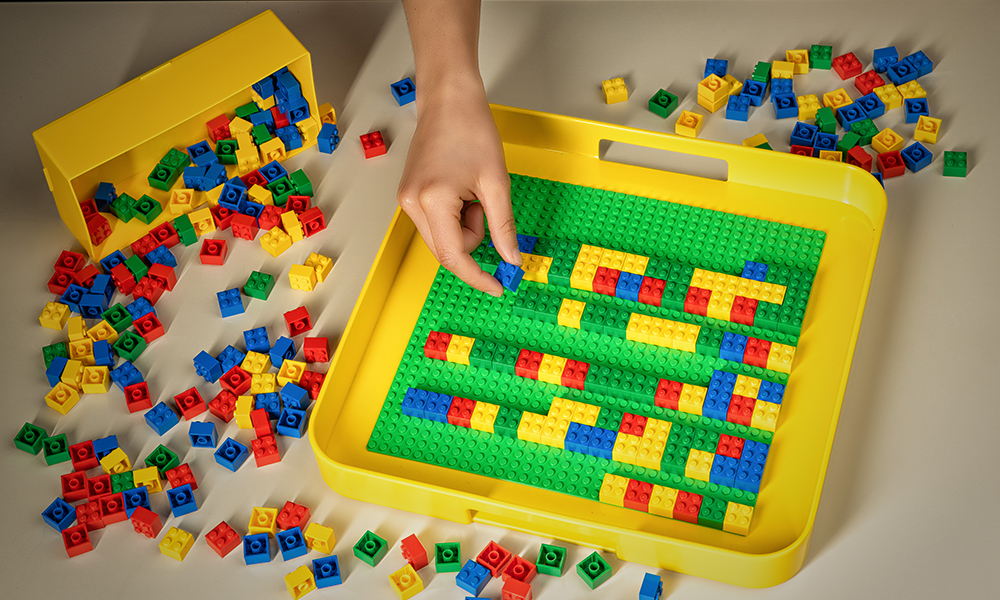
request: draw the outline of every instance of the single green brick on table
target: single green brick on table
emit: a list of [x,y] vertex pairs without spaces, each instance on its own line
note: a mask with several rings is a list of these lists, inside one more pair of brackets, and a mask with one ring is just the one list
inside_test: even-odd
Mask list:
[[836,133],[837,123],[835,115],[831,107],[823,107],[817,111],[815,119],[815,124],[818,128],[820,132],[827,133]]
[[288,175],[288,178],[297,195],[313,196],[313,186],[308,177],[302,169],[300,169]]
[[596,551],[577,564],[577,573],[591,589],[595,589],[610,578],[612,574],[612,570],[609,564]]
[[110,206],[111,212],[120,220],[127,223],[134,217],[135,213],[136,200],[126,193],[122,193],[116,198],[112,202]]
[[218,141],[216,147],[215,152],[220,164],[229,165],[233,165],[237,164],[236,151],[238,148],[238,142],[234,139],[224,139]]
[[663,118],[667,118],[679,106],[679,100],[677,96],[665,90],[661,89],[649,100],[648,106],[649,110],[655,114]]
[[120,473],[111,473],[111,481],[112,493],[118,493],[135,488],[134,477],[132,470]]
[[143,460],[147,467],[156,467],[161,478],[165,478],[165,473],[170,470],[180,465],[180,463],[178,455],[161,444]]
[[248,296],[262,300],[267,300],[275,284],[274,277],[269,274],[255,271],[252,272],[244,286],[244,293]]
[[284,206],[287,202],[288,196],[295,194],[295,189],[288,177],[283,177],[267,184],[266,188],[272,192],[273,200],[274,204],[278,206]]
[[43,454],[46,462],[49,466],[69,461],[71,457],[69,452],[66,434],[58,434],[60,435],[48,437],[43,440]]
[[373,567],[377,565],[387,553],[388,549],[388,545],[386,541],[377,535],[370,531],[366,531],[365,533],[353,548],[354,555],[367,564]]
[[824,45],[817,45],[815,44],[811,46],[809,54],[810,64],[810,68],[828,70],[832,69],[832,46]]
[[258,146],[270,140],[272,137],[265,124],[261,124],[253,127],[251,131],[254,141]]
[[198,236],[187,214],[182,214],[172,221],[174,228],[177,233],[181,243],[185,244],[185,247],[190,246],[197,242]]
[[460,543],[455,542],[435,543],[435,567],[437,573],[452,572],[456,572],[460,571],[462,566],[460,554]]
[[151,224],[162,212],[162,206],[159,201],[149,196],[144,194],[137,202],[135,209],[135,218],[146,224]]
[[102,313],[102,318],[120,334],[130,327],[133,322],[132,316],[121,303],[117,303]]
[[22,427],[14,439],[15,447],[23,451],[36,455],[42,450],[44,440],[49,437],[46,430],[27,421]]
[[566,548],[542,543],[536,563],[538,573],[557,577],[561,577],[563,573],[563,567],[566,556]]
[[751,78],[755,81],[766,84],[770,81],[771,63],[762,61],[760,61],[755,66]]
[[53,359],[57,357],[69,358],[67,346],[65,342],[60,342],[49,345],[42,348],[44,363],[45,361],[45,369],[49,368]]
[[145,277],[148,272],[148,267],[142,257],[136,255],[132,255],[125,260],[124,263],[135,279],[137,281]]
[[126,331],[120,334],[118,339],[113,345],[114,350],[120,357],[133,362],[140,356],[147,346],[145,339],[141,336],[131,331]]
[[968,171],[967,152],[944,151],[944,160],[943,175],[949,177],[966,177]]
[[879,133],[879,131],[877,127],[871,119],[865,119],[854,123],[851,127],[851,132],[856,133],[860,136],[859,145],[870,145],[873,137]]

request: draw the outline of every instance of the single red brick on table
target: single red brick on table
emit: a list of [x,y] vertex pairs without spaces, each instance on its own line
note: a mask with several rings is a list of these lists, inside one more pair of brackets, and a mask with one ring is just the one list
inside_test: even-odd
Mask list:
[[193,387],[173,397],[176,403],[178,408],[186,420],[190,420],[205,412],[207,409],[206,403],[200,395],[196,388]]
[[286,501],[276,518],[276,523],[279,528],[283,530],[291,529],[295,527],[299,527],[304,531],[310,519],[311,515],[310,510],[306,507],[291,501]]
[[250,375],[237,364],[224,374],[219,380],[222,387],[237,396],[245,394],[250,388],[252,384],[252,379]]
[[149,268],[147,275],[152,278],[160,282],[163,288],[167,291],[172,291],[177,281],[175,270],[170,266],[159,263],[154,263]]
[[100,508],[102,521],[107,525],[127,520],[127,516],[123,499],[123,495],[121,492],[104,496],[98,499]]
[[303,340],[303,351],[306,363],[324,363],[329,362],[329,342],[327,337],[308,337]]
[[490,541],[477,557],[476,562],[488,569],[493,577],[499,577],[507,563],[511,560],[512,556],[511,552],[494,541]]
[[860,75],[863,69],[863,65],[856,57],[852,51],[833,59],[832,66],[833,70],[844,80]]
[[366,160],[386,153],[386,147],[380,131],[374,131],[367,134],[360,135],[360,139]]
[[251,441],[252,449],[257,466],[260,467],[280,462],[280,457],[274,435],[265,435]]
[[130,413],[138,412],[138,411],[152,408],[152,401],[148,390],[147,383],[144,381],[124,387],[124,391],[127,407]]
[[161,337],[165,334],[165,329],[154,313],[150,312],[137,320],[133,321],[133,326],[136,330],[143,338],[147,344]]
[[[64,268],[56,267],[54,272],[46,285],[51,293],[60,295],[64,293],[68,285],[75,283],[74,272]],[[118,285],[116,281],[115,285]]]
[[177,488],[187,484],[191,485],[191,490],[196,490],[198,487],[196,479],[193,474],[188,463],[184,463],[176,467],[165,472],[165,475],[172,489]]
[[520,582],[529,583],[534,579],[537,574],[537,568],[535,564],[525,559],[518,555],[513,555],[511,560],[504,569],[502,573],[502,578],[505,582],[513,579]]
[[100,466],[99,461],[95,453],[92,440],[72,445],[68,448],[74,471],[83,471]]
[[69,557],[74,557],[93,550],[93,546],[89,538],[88,530],[85,525],[78,525],[66,529],[62,531],[62,535],[64,546]]
[[401,540],[401,550],[402,556],[410,565],[415,570],[420,570],[428,565],[428,558],[426,550],[414,533]]
[[224,557],[241,545],[241,538],[224,520],[206,535],[206,542],[220,557]]
[[303,306],[284,313],[283,315],[290,337],[294,337],[304,333],[312,329],[311,319],[307,309]]
[[133,509],[130,520],[136,533],[138,533],[152,539],[156,538],[162,529],[162,522],[158,514],[142,506]]
[[209,411],[221,420],[227,423],[231,421],[234,416],[235,406],[237,399],[236,395],[227,390],[221,390],[217,396],[209,403]]
[[68,269],[72,271],[79,271],[86,263],[86,259],[84,255],[80,253],[65,250],[60,253],[54,266],[56,268],[61,268]]

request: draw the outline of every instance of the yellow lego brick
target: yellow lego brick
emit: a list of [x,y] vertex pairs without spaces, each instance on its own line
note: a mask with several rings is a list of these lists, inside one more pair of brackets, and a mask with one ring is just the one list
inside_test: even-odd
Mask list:
[[83,371],[83,377],[81,387],[82,393],[107,393],[110,385],[110,380],[108,367],[104,366],[86,366]]
[[703,116],[686,110],[681,112],[675,126],[675,134],[690,137],[697,137],[700,132],[703,122]]
[[117,340],[119,336],[118,332],[108,323],[103,319],[88,330],[87,335],[88,338],[95,342],[100,341],[106,341],[110,344],[114,344]]
[[643,276],[648,266],[649,258],[648,256],[644,256],[626,253],[624,262],[622,268],[623,271]]
[[257,169],[262,165],[258,148],[253,143],[248,134],[237,138],[240,146],[236,151],[237,169],[239,174],[243,175]]
[[69,354],[71,359],[79,360],[85,366],[92,366],[96,365],[96,360],[93,351],[93,340],[88,337],[80,340],[73,341],[68,343]]
[[791,79],[795,71],[796,64],[788,60],[784,61],[773,61],[771,69],[771,79]]
[[311,116],[296,124],[296,126],[302,139],[304,144],[313,142],[317,137],[321,127],[319,120],[315,116]]
[[253,425],[249,415],[254,409],[255,402],[253,396],[238,396],[234,412],[234,419],[239,429],[252,429]]
[[649,324],[651,317],[637,313],[631,313],[626,332],[626,340],[642,343],[649,343]]
[[879,153],[883,153],[897,151],[902,149],[904,145],[904,138],[896,133],[891,128],[885,128],[872,138],[871,145],[874,150]]
[[628,94],[624,79],[620,77],[602,81],[602,87],[607,104],[619,103],[627,100]]
[[271,535],[275,535],[277,530],[277,525],[276,520],[279,512],[277,508],[259,507],[254,506],[252,509],[250,518],[248,524],[248,535],[266,533]]
[[734,95],[738,95],[741,93],[744,83],[736,79],[733,75],[727,74],[724,78],[725,81],[730,84],[730,90],[728,95],[732,96]]
[[524,441],[540,443],[540,435],[546,416],[526,411],[523,411],[517,432],[518,439]]
[[284,142],[280,139],[275,137],[259,146],[261,159],[265,164],[274,161],[283,161],[286,156],[286,152]]
[[77,359],[71,358],[65,363],[60,379],[60,381],[78,390],[82,381],[83,371],[85,366],[83,362]]
[[194,544],[194,536],[187,532],[171,526],[159,544],[159,548],[161,553],[182,562]]
[[742,374],[737,376],[733,392],[734,394],[750,398],[756,399],[758,395],[761,384],[761,380],[757,378],[747,376]]
[[678,493],[678,489],[661,486],[654,483],[649,504],[649,513],[663,517],[672,518],[675,504]]
[[389,575],[390,584],[393,590],[401,600],[408,600],[424,589],[422,581],[412,565],[406,564],[405,566]]
[[623,502],[625,493],[628,486],[629,479],[606,472],[599,493],[599,498],[600,502],[622,507],[624,506]]
[[795,347],[774,342],[771,346],[766,368],[786,373],[790,373],[794,359]]
[[453,335],[450,341],[446,352],[447,360],[454,363],[469,365],[469,354],[476,339],[464,336]]
[[523,280],[539,282],[539,283],[548,284],[548,273],[551,267],[552,258],[533,254],[521,253],[522,259],[522,270],[524,271]]
[[755,403],[751,422],[751,426],[763,430],[774,432],[778,421],[781,405],[757,399]]
[[697,341],[700,333],[700,326],[691,324],[677,322],[674,331],[672,343],[673,348],[679,350],[692,353],[696,352]]
[[162,483],[156,466],[133,470],[133,482],[136,488],[143,486],[146,487],[148,493],[154,493],[162,491]]
[[698,95],[697,99],[697,104],[706,110],[713,114],[726,107],[728,103],[728,94],[715,102],[706,97]]
[[310,266],[293,264],[289,270],[289,280],[290,286],[293,290],[306,291],[313,291],[317,282],[315,269]]
[[793,74],[804,74],[808,73],[810,68],[809,51],[805,49],[798,49],[794,50],[786,50],[786,62],[789,62],[793,64]]
[[202,236],[215,231],[216,227],[214,219],[209,208],[206,207],[189,213],[188,217],[197,236]]
[[839,89],[829,92],[823,95],[823,106],[832,108],[835,114],[839,108],[853,103],[853,101],[848,94],[843,88],[839,88]]
[[40,324],[44,327],[58,331],[62,331],[70,317],[70,310],[67,305],[56,302],[47,302],[39,318]]
[[837,162],[843,162],[843,154],[841,151],[833,150],[821,150],[818,157],[822,160],[827,160]]
[[241,365],[241,368],[251,374],[259,374],[268,373],[271,367],[270,355],[266,354],[250,351],[246,355]]
[[313,268],[316,274],[316,280],[321,283],[325,280],[332,270],[333,266],[333,262],[331,258],[315,253],[311,253],[303,265]]
[[309,549],[328,555],[333,551],[336,541],[333,529],[316,522],[312,522],[307,527],[303,535],[305,543]]
[[250,187],[247,193],[250,201],[263,205],[273,205],[273,195],[271,191],[264,187],[258,184],[255,184]]
[[666,348],[673,348],[673,338],[675,330],[675,323],[671,321],[663,319],[657,317],[653,317],[650,322],[648,336],[648,344]]
[[603,249],[598,265],[609,269],[622,270],[626,258],[626,254],[625,252],[608,249]]
[[545,416],[539,434],[539,443],[561,449],[565,447],[564,444],[570,421],[554,416]]
[[689,452],[685,468],[685,477],[697,480],[705,481],[709,481],[712,464],[715,456],[714,453],[705,452],[692,448]]
[[275,97],[272,95],[267,98],[263,98],[258,94],[255,91],[251,90],[251,98],[258,106],[262,110],[268,110],[275,105]]
[[103,471],[107,474],[114,474],[125,473],[131,468],[131,464],[129,458],[121,448],[116,448],[104,456],[100,461],[100,465]]
[[337,122],[335,110],[330,103],[324,103],[319,107],[318,114],[321,125],[327,123],[336,124]]
[[470,421],[470,427],[475,430],[491,433],[495,432],[494,426],[499,407],[500,406],[480,401],[476,401]]
[[895,87],[903,100],[921,98],[926,98],[927,94],[925,90],[918,81],[914,80]]
[[819,98],[814,94],[810,94],[806,95],[796,96],[799,109],[798,117],[800,121],[810,120],[815,119],[817,111],[821,108]]
[[731,84],[723,78],[711,73],[697,84],[697,93],[699,100],[704,99],[708,104],[713,105],[717,103],[721,100],[728,100],[729,93],[731,89]]
[[74,341],[86,338],[88,329],[86,324],[82,316],[77,315],[69,318],[66,323],[67,334],[69,341]]
[[277,374],[277,382],[279,387],[283,386],[289,383],[293,383],[297,384],[306,370],[306,363],[300,361],[284,360]]
[[586,403],[573,401],[563,398],[555,397],[551,405],[547,416],[554,417],[570,422],[574,422],[594,426],[600,411],[600,407]]
[[777,304],[781,304],[786,290],[785,286],[754,280],[740,278],[739,283],[734,292],[737,295],[760,301],[769,302]]
[[285,576],[284,580],[288,593],[292,596],[293,600],[298,600],[307,594],[317,589],[314,575],[307,565],[301,565],[293,571]]
[[577,257],[577,260],[585,264],[589,264],[598,265],[604,253],[604,249],[596,246],[582,245]]
[[656,440],[666,442],[669,436],[672,426],[671,422],[653,418],[649,418],[643,433],[643,439]]
[[769,144],[769,143],[766,137],[763,133],[759,133],[747,138],[742,141],[742,145],[748,147],[757,147],[764,144]]
[[941,119],[934,118],[924,115],[920,115],[913,135],[913,139],[918,142],[923,142],[931,144],[936,144],[942,121]]
[[252,123],[240,117],[236,117],[229,123],[230,133],[233,138],[237,138],[242,134],[249,134],[253,127]]
[[248,393],[253,396],[270,393],[278,392],[277,379],[275,374],[264,372],[262,373],[255,373],[251,375],[251,386]]
[[538,376],[537,380],[557,385],[561,385],[561,378],[566,362],[566,358],[547,354],[543,354],[542,360],[539,366]]
[[582,314],[586,306],[584,302],[573,300],[569,298],[564,298],[557,317],[557,321],[560,326],[569,327],[576,329],[581,329],[581,320]]
[[593,291],[593,281],[596,274],[597,264],[582,261],[578,259],[574,265],[570,280],[571,288],[589,291]]
[[60,381],[50,391],[45,397],[46,404],[61,414],[65,415],[79,402],[80,396],[77,390],[73,387],[61,381]]
[[903,103],[903,98],[897,87],[891,83],[886,83],[885,85],[878,87],[873,90],[879,98],[885,105],[887,111],[892,109],[901,107]]
[[644,434],[640,440],[636,461],[636,465],[655,470],[659,470],[664,450],[666,443],[666,439],[659,439],[655,437],[646,437]]
[[261,236],[260,241],[261,247],[273,257],[278,257],[292,246],[292,242],[291,237],[284,232],[277,224]]
[[748,535],[754,509],[754,507],[733,502],[729,502],[723,524],[723,531],[745,536]]
[[194,190],[188,189],[180,188],[172,190],[168,203],[168,211],[170,214],[177,215],[190,213],[194,207]]
[[717,291],[713,291],[709,299],[707,310],[707,317],[722,320],[730,320],[731,311],[735,298],[735,294]]
[[685,383],[682,387],[681,393],[678,402],[678,409],[682,412],[697,415],[702,415],[702,411],[705,398],[707,392],[707,388],[701,386],[697,386]]
[[304,235],[301,223],[297,215],[294,211],[289,211],[281,214],[282,227],[291,239],[293,243],[300,241],[304,239]]
[[615,440],[612,453],[613,460],[629,464],[637,465],[642,438],[634,435],[619,432]]

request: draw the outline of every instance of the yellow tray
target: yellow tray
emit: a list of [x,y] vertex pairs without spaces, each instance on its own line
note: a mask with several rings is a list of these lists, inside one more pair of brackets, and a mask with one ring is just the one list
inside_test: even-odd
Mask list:
[[[508,169],[515,173],[726,211],[826,231],[827,236],[779,423],[749,536],[744,537],[540,489],[367,451],[365,447],[438,267],[407,216],[397,210],[353,312],[309,425],[309,436],[325,481],[343,495],[462,523],[485,523],[612,552],[622,559],[749,587],[768,587],[787,580],[802,566],[807,550],[886,211],[886,194],[870,173],[842,164],[494,105],[493,112],[503,140]],[[604,140],[718,159],[728,163],[728,180],[721,181],[601,160],[599,149]]]

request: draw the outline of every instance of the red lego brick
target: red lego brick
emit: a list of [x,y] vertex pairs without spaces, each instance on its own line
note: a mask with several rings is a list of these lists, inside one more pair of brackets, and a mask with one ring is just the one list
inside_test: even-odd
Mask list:
[[317,400],[323,384],[326,374],[312,371],[304,371],[297,385],[306,390],[306,391],[312,400]]
[[283,530],[299,527],[304,531],[310,519],[311,515],[309,508],[291,501],[286,502],[276,518],[276,523],[279,528]]
[[529,584],[534,579],[537,574],[537,568],[535,564],[525,559],[518,555],[513,555],[511,560],[507,565],[502,573],[502,577],[503,581],[515,580]]
[[161,337],[165,334],[165,329],[154,313],[151,312],[137,320],[133,321],[133,326],[138,333],[143,337],[147,344]]
[[101,497],[98,501],[100,508],[102,521],[107,525],[127,520],[127,516],[123,499],[123,494],[121,492]]
[[845,159],[848,164],[858,166],[871,173],[872,165],[872,156],[860,146],[855,146],[849,150]]
[[226,240],[204,239],[200,250],[199,257],[202,264],[216,265],[220,266],[224,264],[228,251]]
[[90,540],[86,526],[82,525],[78,525],[66,529],[62,531],[62,535],[64,546],[69,557],[71,558],[93,550],[93,546]]
[[206,125],[209,137],[213,143],[220,140],[231,139],[230,124],[230,119],[224,114],[223,114],[208,121]]
[[543,357],[543,353],[521,349],[519,356],[515,365],[515,375],[537,380],[539,368]]
[[730,321],[739,324],[752,326],[758,304],[757,300],[740,296],[736,296],[730,314]]
[[284,313],[284,318],[290,337],[294,337],[304,333],[312,329],[312,324],[310,316],[307,309],[304,306]]
[[149,234],[157,241],[157,245],[163,245],[168,248],[172,248],[181,242],[178,234],[170,221],[168,221],[150,230]]
[[67,269],[71,271],[79,271],[86,263],[86,259],[84,255],[80,253],[64,250],[60,254],[53,267],[59,269],[57,268]]
[[301,214],[310,208],[310,196],[294,195],[290,195],[287,200],[285,207],[284,212],[294,212],[297,214]]
[[303,212],[299,215],[299,219],[303,227],[305,237],[309,237],[324,230],[326,227],[325,217],[319,207],[314,206]]
[[757,338],[749,337],[744,352],[743,363],[762,368],[767,368],[767,361],[771,346],[770,340],[762,340]]
[[380,130],[359,136],[360,138],[366,160],[386,153],[386,148]]
[[154,249],[159,245],[155,238],[151,234],[147,233],[138,239],[129,246],[134,254],[143,257]]
[[442,360],[447,360],[447,349],[450,343],[452,336],[451,334],[433,331],[431,331],[425,344],[424,349],[424,353],[427,358]]
[[615,296],[617,284],[621,271],[600,266],[596,270],[595,276],[593,282],[593,291],[599,293],[611,296]]
[[678,410],[679,397],[683,388],[683,384],[679,382],[660,378],[654,398],[654,403],[656,406],[674,410]]
[[512,556],[511,552],[498,544],[494,541],[490,541],[487,545],[477,557],[476,562],[488,569],[493,577],[499,577],[507,563],[511,560]]
[[187,462],[165,472],[165,476],[169,483],[171,488],[176,488],[190,483],[192,491],[198,488],[196,477],[195,478]]
[[640,481],[634,479],[630,479],[623,499],[623,506],[630,509],[648,512],[650,497],[652,493],[652,484]]
[[855,77],[861,74],[863,69],[863,65],[851,51],[833,59],[832,66],[833,70],[839,75],[842,80],[847,80],[848,78]]
[[229,423],[234,416],[235,406],[237,398],[233,393],[227,390],[221,390],[217,396],[210,402],[208,407],[210,412],[224,422]]
[[74,276],[74,272],[68,269],[57,267],[46,285],[51,293],[60,295],[65,292],[66,287],[70,284],[75,282]]
[[152,408],[152,401],[148,389],[147,383],[145,381],[134,384],[125,387],[124,392],[128,410],[132,413]]
[[684,491],[679,491],[674,505],[673,516],[674,519],[696,524],[702,501],[702,496]]
[[753,409],[756,401],[752,398],[734,394],[731,400],[728,408],[727,419],[728,422],[746,426],[750,426],[753,414]]
[[585,382],[589,368],[589,363],[567,359],[564,369],[561,376],[561,385],[567,387],[580,390],[584,390]]
[[724,456],[740,460],[743,448],[746,440],[742,438],[725,434],[721,434],[715,453]]
[[232,216],[231,222],[232,234],[236,237],[250,241],[254,241],[259,232],[259,226],[255,217],[248,215],[239,213]]
[[136,284],[132,292],[133,298],[144,297],[150,302],[150,304],[155,306],[165,290],[159,280],[151,278],[147,275],[140,279]]
[[808,157],[812,157],[813,148],[807,146],[791,145],[789,153],[795,155]]
[[266,435],[250,441],[257,467],[261,467],[280,462],[280,455],[273,435]]
[[110,236],[111,232],[110,225],[106,217],[99,214],[88,218],[85,222],[87,226],[91,241],[95,245],[100,245]]
[[96,266],[92,264],[89,264],[76,271],[73,276],[74,282],[81,286],[89,288],[93,283],[94,280],[100,273]]
[[654,306],[661,306],[662,295],[665,287],[665,281],[660,279],[648,277],[643,277],[638,297],[638,302]]
[[303,340],[303,350],[306,363],[324,363],[329,362],[329,342],[327,337],[308,337]]
[[410,564],[413,569],[418,571],[428,565],[428,559],[426,550],[414,533],[401,540],[401,549],[402,557]]
[[281,208],[273,205],[266,205],[258,216],[257,218],[259,227],[263,230],[268,231],[275,227],[280,227],[282,224],[281,218],[282,210]]
[[525,582],[519,581],[515,579],[508,579],[504,584],[501,591],[502,595],[500,600],[533,600],[532,588],[530,584]]
[[240,536],[223,520],[205,536],[208,544],[219,556],[223,558],[236,548],[240,547],[242,541]]
[[111,269],[111,274],[112,280],[118,291],[125,295],[129,295],[133,292],[136,282],[134,276],[124,263],[120,263]]
[[647,417],[629,413],[625,413],[620,421],[619,433],[624,433],[641,437],[644,433],[647,421]]
[[112,490],[110,476],[109,474],[104,474],[97,476],[88,478],[87,485],[88,499],[95,500],[100,497],[111,493]]
[[155,539],[162,529],[162,522],[159,515],[155,513],[143,506],[139,506],[133,510],[130,518],[134,531],[151,539]]
[[[225,230],[231,227],[233,217],[238,213],[218,204],[210,208],[210,210],[218,230]],[[262,175],[261,178],[263,180]]]
[[87,441],[69,446],[69,452],[73,467],[75,471],[84,471],[88,469],[100,467],[100,463],[95,453],[92,441]]
[[684,308],[684,312],[707,317],[707,309],[711,294],[711,290],[690,286],[688,290],[685,301]]
[[87,220],[99,214],[96,204],[95,199],[87,199],[79,202],[80,210],[83,215],[85,220]]
[[447,415],[448,423],[468,428],[471,428],[471,417],[475,407],[475,401],[470,399],[463,398],[455,396],[453,399]]
[[252,381],[251,375],[249,374],[238,365],[236,365],[224,374],[219,381],[223,388],[231,392],[237,397],[244,394],[250,389]]
[[290,124],[288,118],[282,113],[280,111],[277,106],[272,106],[270,109],[275,125],[275,129],[280,129],[286,127]]
[[71,503],[86,499],[88,494],[87,481],[87,477],[85,471],[75,471],[61,476],[61,480],[62,496],[64,500]]
[[186,420],[190,420],[206,411],[207,407],[205,402],[195,387],[193,387],[173,397],[182,415]]
[[175,270],[170,266],[158,263],[154,263],[149,267],[148,276],[161,282],[162,287],[167,291],[172,291],[177,281]]
[[881,76],[873,70],[858,75],[855,79],[855,86],[862,95],[868,95],[876,88],[885,85],[885,82]]
[[259,185],[265,188],[268,182],[265,177],[257,169],[239,177],[248,190],[254,185]]
[[878,171],[882,173],[884,178],[888,178],[900,176],[905,173],[905,166],[900,151],[892,151],[878,154],[876,163]]
[[93,499],[81,504],[76,507],[76,511],[77,523],[86,527],[87,531],[92,531],[104,528],[105,524],[102,518],[100,504],[99,500]]
[[270,419],[267,413],[266,409],[260,408],[250,412],[251,423],[257,437],[261,437],[272,436],[274,432],[272,426]]

